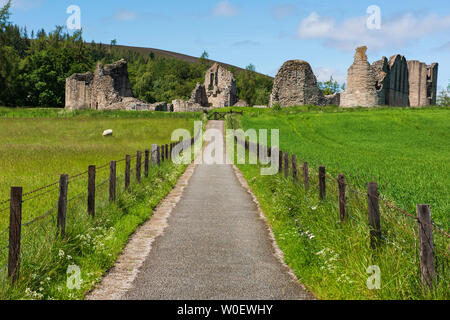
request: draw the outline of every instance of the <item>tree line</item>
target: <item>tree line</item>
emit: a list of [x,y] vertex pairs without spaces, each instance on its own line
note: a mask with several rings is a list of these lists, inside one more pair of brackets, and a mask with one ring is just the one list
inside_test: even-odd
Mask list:
[[[22,28],[10,22],[10,0],[4,7],[0,8],[0,105],[9,106],[48,107],[65,107],[65,84],[66,78],[75,73],[83,73],[89,71],[94,71],[97,63],[107,64],[124,58],[128,63],[128,70],[133,91],[136,97],[151,103],[163,101],[170,102],[175,99],[188,99],[197,82],[203,83],[205,71],[213,64],[208,59],[208,54],[204,52],[197,63],[191,63],[172,58],[157,57],[152,53],[145,55],[129,49],[115,47],[113,40],[110,44],[94,43],[86,43],[83,39],[81,30],[70,34],[63,26],[57,26],[53,31],[48,33],[42,29],[29,35],[26,28]],[[273,80],[268,77],[255,73],[254,67],[250,66],[244,71],[230,70],[235,74],[239,95],[250,104],[267,104],[272,87]]]

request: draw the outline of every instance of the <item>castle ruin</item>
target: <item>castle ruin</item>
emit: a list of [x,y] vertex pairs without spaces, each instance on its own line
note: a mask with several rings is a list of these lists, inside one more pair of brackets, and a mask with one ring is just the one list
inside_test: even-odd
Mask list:
[[354,107],[358,106],[367,107],[371,107],[383,105],[390,106],[413,106],[420,107],[436,104],[437,80],[437,74],[438,64],[434,63],[430,66],[418,61],[407,61],[405,57],[398,54],[393,56],[388,60],[385,56],[380,60],[374,62],[372,65],[368,62],[366,53],[367,46],[357,47],[355,54],[353,63],[348,71],[347,86],[345,91],[341,95],[340,107]]
[[133,110],[148,110],[151,108],[149,104],[134,97],[128,75],[127,66],[127,62],[123,59],[115,63],[103,66],[98,64],[94,73],[90,72],[79,74],[74,74],[66,79],[66,88],[65,107],[68,109],[90,109],[101,110],[110,109]]
[[270,97],[269,107],[273,107],[275,104],[279,104],[281,107],[285,107],[297,105],[308,105],[306,104],[324,106],[330,104],[335,104],[339,105],[340,93],[328,96],[325,96],[320,88],[318,87],[317,80],[308,62],[301,60],[289,60],[280,68],[275,78],[272,93]]

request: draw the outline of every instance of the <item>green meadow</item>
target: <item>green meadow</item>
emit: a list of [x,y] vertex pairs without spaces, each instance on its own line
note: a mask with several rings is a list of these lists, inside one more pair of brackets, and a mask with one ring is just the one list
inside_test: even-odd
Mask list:
[[[194,121],[203,118],[200,113],[174,113],[109,111],[101,112],[84,110],[71,112],[59,109],[16,109],[0,108],[0,299],[81,299],[100,280],[102,275],[111,267],[136,228],[150,217],[154,208],[173,187],[186,166],[165,162],[159,167],[151,166],[148,177],[144,177],[144,169],[142,165],[142,182],[138,184],[135,176],[136,152],[151,148],[152,144],[168,144],[174,129],[184,128],[193,133]],[[11,186],[23,186],[21,258],[20,278],[15,286],[11,286],[6,272],[9,216],[8,201]],[[58,182],[60,174],[69,174],[68,205],[65,237],[59,237],[56,222],[56,207],[58,199]],[[96,215],[93,219],[87,213],[87,169],[89,165],[96,165]],[[108,191],[109,163],[112,159],[117,161],[117,201],[113,203],[108,202]],[[83,281],[79,288],[71,289],[66,286],[67,268],[72,264],[80,267]],[[125,192],[124,181],[125,162],[121,161],[127,154],[131,155],[131,193]],[[114,129],[113,137],[103,137],[102,132],[108,129]]]
[[[390,108],[342,110],[334,107],[321,108],[312,106],[286,108],[280,110],[235,108],[244,111],[243,116],[234,116],[234,126],[246,129],[280,129],[280,149],[296,155],[299,166],[305,161],[309,163],[310,188],[306,191],[303,185],[301,170],[298,182],[294,182],[291,176],[285,179],[284,174],[266,176],[260,175],[260,166],[243,164],[238,165],[256,196],[273,230],[277,242],[284,254],[284,259],[304,285],[321,299],[448,299],[450,292],[449,238],[434,229],[435,262],[437,274],[432,292],[422,285],[417,221],[380,200],[381,220],[381,239],[376,250],[370,248],[367,206],[366,183],[370,181],[378,181],[381,197],[415,217],[415,204],[431,204],[433,223],[448,233],[450,205],[450,108],[413,109],[405,108]],[[347,218],[342,223],[339,218],[338,187],[335,178],[341,173],[346,175],[347,189]],[[318,165],[325,165],[330,177],[326,178],[326,199],[319,199]],[[369,266],[378,266],[381,275],[379,288],[368,288]]]
[[258,110],[244,111],[244,116],[238,118],[243,129],[280,129],[280,147],[283,151],[296,154],[299,163],[305,161],[317,171],[319,165],[326,165],[327,172],[335,177],[339,174],[345,174],[348,183],[364,191],[367,182],[378,182],[380,193],[414,215],[417,204],[430,204],[434,221],[440,226],[448,230],[450,222],[450,108],[426,108],[422,109],[402,108],[393,108],[342,110],[332,107],[321,108],[317,107],[295,107],[279,110]]

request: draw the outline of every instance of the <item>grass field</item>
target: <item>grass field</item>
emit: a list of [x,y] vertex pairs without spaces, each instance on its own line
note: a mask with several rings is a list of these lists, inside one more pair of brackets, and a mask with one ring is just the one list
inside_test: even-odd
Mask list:
[[[244,116],[235,118],[235,125],[248,129],[280,128],[281,148],[310,163],[310,189],[306,192],[302,183],[293,183],[292,179],[279,175],[262,177],[259,166],[249,165],[238,165],[259,201],[274,232],[278,244],[284,253],[285,260],[299,278],[319,299],[448,299],[450,294],[450,274],[448,252],[450,245],[449,239],[438,232],[433,232],[438,280],[432,293],[423,287],[420,280],[419,247],[417,236],[417,222],[381,202],[381,224],[382,238],[379,248],[375,251],[370,248],[365,183],[369,181],[379,181],[382,194],[415,215],[415,203],[431,203],[433,220],[448,232],[449,194],[449,139],[450,109],[413,109],[339,110],[335,108],[299,107],[284,109],[280,111],[244,109]],[[348,218],[344,223],[340,222],[337,195],[337,182],[327,177],[327,199],[319,200],[317,166],[326,165],[328,172],[335,176],[339,173],[345,173],[348,181],[362,191],[358,193],[347,191]],[[372,265],[379,266],[381,273],[381,287],[378,291],[367,288],[367,268]]]
[[[174,129],[185,128],[193,132],[194,121],[203,118],[200,113],[179,113],[129,112],[111,111],[107,112],[85,111],[68,112],[60,109],[14,109],[0,108],[0,291],[0,299],[82,299],[86,293],[114,263],[128,239],[138,226],[151,216],[152,210],[172,188],[185,167],[167,161],[160,167],[151,166],[148,179],[144,177],[141,184],[136,184],[134,171],[136,160],[132,157],[132,189],[130,193],[124,192],[124,161],[117,163],[118,186],[118,202],[111,204],[108,200],[109,161],[123,159],[126,154],[135,155],[137,150],[151,149],[152,144],[167,144]],[[16,287],[11,287],[6,276],[9,213],[7,200],[11,186],[23,186],[25,195],[22,207],[22,231],[20,279]],[[30,191],[59,181],[59,174],[75,175],[86,172],[90,164],[97,165],[96,182],[96,215],[94,219],[86,213],[87,174],[83,174],[69,181],[68,207],[66,237],[62,238],[57,236],[55,205],[58,199],[58,184],[28,195]],[[69,289],[66,285],[68,265],[80,266],[83,281],[79,289]],[[114,136],[106,138],[101,135],[105,129],[114,129]]]
[[349,183],[364,190],[367,182],[373,181],[378,182],[381,193],[409,212],[415,213],[416,204],[430,204],[434,221],[448,231],[450,223],[450,108],[408,109],[394,108],[370,110],[349,110],[339,111],[334,108],[311,108],[307,113],[306,107],[297,107],[276,112],[269,110],[247,111],[240,120],[243,129],[280,129],[280,146],[282,150],[296,154],[301,160],[309,162],[310,167],[316,168],[320,165],[325,165],[328,172],[334,176],[345,174]]
[[[448,231],[449,142],[448,138],[449,110],[428,109],[418,110],[395,109],[389,110],[361,110],[339,111],[332,108],[321,109],[305,107],[301,108],[291,108],[277,112],[270,110],[248,110],[236,122],[246,129],[280,128],[281,149],[295,154],[310,163],[310,189],[306,192],[302,183],[295,183],[284,175],[262,176],[258,165],[238,165],[259,201],[274,232],[277,242],[284,254],[285,260],[301,281],[320,299],[450,299],[449,239],[438,232],[433,232],[438,279],[432,292],[423,287],[420,279],[419,246],[417,238],[417,222],[382,202],[380,206],[382,239],[378,249],[374,251],[370,247],[365,183],[372,180],[381,182],[381,192],[415,215],[415,203],[432,203],[433,217],[444,230]],[[349,181],[363,192],[357,193],[347,191],[348,218],[344,223],[340,222],[337,195],[337,182],[327,177],[327,199],[319,200],[317,165],[323,163],[331,174],[345,173]],[[377,265],[381,273],[381,289],[372,291],[367,285],[367,267]]]
[[[0,112],[0,203],[8,199],[11,186],[22,186],[25,193],[58,181],[60,174],[67,174],[71,176],[86,171],[89,165],[103,166],[113,160],[119,160],[124,158],[126,154],[135,155],[137,150],[151,149],[153,143],[159,144],[168,143],[173,130],[180,128],[188,128],[192,133],[194,121],[202,115],[196,114],[179,114],[179,117],[167,116],[172,114],[168,113],[142,112],[98,112],[86,111],[68,112],[58,109],[10,109],[2,108]],[[37,201],[24,204],[24,219],[30,219],[46,208],[39,199],[40,208],[35,208]],[[74,184],[70,186],[70,194],[76,194],[84,189],[84,184]],[[0,230],[4,228],[9,214],[2,211],[0,215]],[[108,177],[108,168],[98,172],[97,181],[102,181]],[[114,136],[106,138],[101,135],[105,129],[114,129]],[[50,194],[46,197],[50,200],[55,200],[55,194]],[[2,204],[1,209],[9,204]],[[57,194],[57,185],[54,189]]]

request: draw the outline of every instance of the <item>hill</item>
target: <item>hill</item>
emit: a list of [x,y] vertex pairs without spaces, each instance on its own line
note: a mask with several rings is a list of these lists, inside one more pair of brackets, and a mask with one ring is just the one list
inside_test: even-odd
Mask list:
[[[196,57],[191,56],[175,52],[164,50],[152,48],[139,47],[131,46],[119,45],[115,45],[116,48],[126,50],[134,51],[139,53],[147,57],[152,51],[156,57],[167,58],[174,58],[183,61],[191,63],[199,63],[200,59]],[[245,69],[232,65],[218,61],[208,59],[208,61],[214,63],[216,62],[228,68],[233,69],[239,72],[241,71],[245,71]],[[257,74],[265,76],[269,78],[273,79],[273,77],[261,73],[255,72]]]

